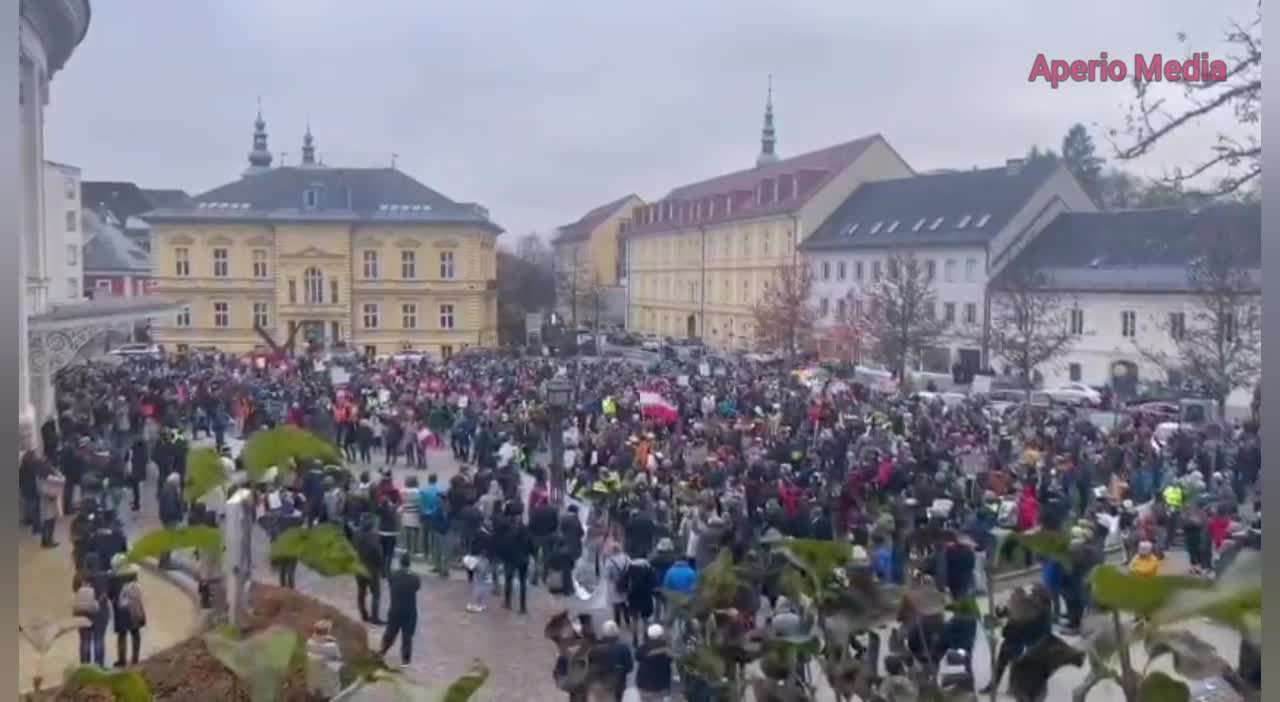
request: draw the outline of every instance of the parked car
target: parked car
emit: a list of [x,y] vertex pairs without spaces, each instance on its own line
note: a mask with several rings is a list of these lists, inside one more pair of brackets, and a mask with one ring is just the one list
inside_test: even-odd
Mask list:
[[658,337],[651,335],[646,335],[642,337],[640,345],[643,350],[658,352],[662,347],[662,342]]
[[1054,402],[1065,404],[1093,406],[1101,406],[1102,394],[1093,388],[1082,383],[1070,383],[1054,388],[1044,390]]
[[107,355],[126,358],[159,358],[163,356],[163,351],[158,345],[152,344],[138,344],[125,344],[109,351]]

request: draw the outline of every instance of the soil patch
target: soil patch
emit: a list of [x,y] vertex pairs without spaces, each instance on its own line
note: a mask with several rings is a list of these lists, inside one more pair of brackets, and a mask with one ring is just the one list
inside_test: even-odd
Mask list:
[[[229,702],[249,702],[249,698],[235,676],[210,654],[201,638],[195,637],[184,641],[143,661],[138,668],[149,683],[156,702],[190,702],[194,700],[225,700]],[[248,634],[277,624],[291,628],[304,638],[309,636],[316,621],[326,618],[333,623],[333,633],[347,662],[366,660],[374,655],[369,649],[367,628],[335,609],[301,593],[255,582],[251,595],[251,617],[245,629]],[[113,702],[111,694],[102,690],[58,688],[27,698],[35,702]],[[304,673],[298,671],[286,681],[282,702],[321,702],[325,699],[307,693]]]

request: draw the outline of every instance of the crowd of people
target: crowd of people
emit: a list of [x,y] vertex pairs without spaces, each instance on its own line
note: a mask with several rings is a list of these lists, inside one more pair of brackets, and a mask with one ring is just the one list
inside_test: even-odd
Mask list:
[[[1088,604],[1088,570],[1119,551],[1137,573],[1156,574],[1172,549],[1184,548],[1193,573],[1210,575],[1242,548],[1260,548],[1261,511],[1257,489],[1262,460],[1257,424],[1234,421],[1157,436],[1149,417],[1124,414],[1110,427],[1070,408],[1025,406],[999,412],[978,396],[956,404],[907,392],[884,393],[856,382],[738,358],[644,364],[622,359],[566,360],[476,352],[441,363],[358,360],[341,367],[316,360],[186,354],[159,361],[77,366],[58,379],[58,417],[41,428],[42,448],[26,453],[19,468],[24,521],[52,548],[58,518],[74,514],[75,609],[93,622],[83,635],[82,658],[103,663],[102,640],[110,620],[119,636],[118,663],[135,662],[145,615],[119,523],[123,509],[139,510],[142,487],[153,477],[163,524],[216,523],[227,495],[218,492],[189,505],[182,497],[188,447],[211,441],[236,465],[230,443],[272,426],[296,424],[334,442],[348,466],[301,465],[294,480],[260,486],[262,524],[273,538],[292,526],[332,523],[342,525],[369,574],[358,578],[359,612],[369,624],[384,625],[383,654],[399,640],[402,663],[410,663],[422,589],[417,563],[443,578],[460,571],[471,581],[467,611],[481,614],[496,594],[504,608],[526,613],[529,588],[541,586],[571,602],[599,598],[608,605],[597,631],[600,664],[624,680],[631,674],[645,699],[663,699],[677,679],[681,629],[664,607],[665,592],[692,593],[700,572],[726,548],[738,560],[781,540],[799,537],[848,543],[853,563],[884,582],[902,584],[925,576],[954,601],[987,590],[999,532],[1044,529],[1069,533],[1072,568],[1044,561],[1039,583],[1014,593],[992,685],[1019,655],[1054,630],[1077,633]],[[935,661],[972,650],[977,627],[942,621],[910,650]],[[548,405],[546,384],[557,375],[573,385],[574,402],[567,409]],[[791,606],[775,587],[763,587],[756,604],[764,617]],[[551,470],[546,450],[563,444],[563,471]],[[281,586],[292,587],[296,564],[277,563]],[[1032,554],[1009,552],[999,560],[1033,565]],[[409,477],[398,481],[391,467],[409,468]],[[457,463],[450,476],[436,466]]]

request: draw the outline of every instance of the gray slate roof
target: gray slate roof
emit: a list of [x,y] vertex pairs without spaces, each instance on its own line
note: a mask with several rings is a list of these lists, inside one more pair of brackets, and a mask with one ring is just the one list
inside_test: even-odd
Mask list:
[[188,205],[192,200],[191,196],[183,190],[179,189],[141,189],[144,195],[151,204],[153,208],[161,208],[180,207]]
[[84,242],[82,259],[84,271],[92,273],[148,274],[153,270],[150,255],[122,231],[104,218],[101,213],[86,207],[82,212],[82,226]]
[[804,242],[802,249],[813,251],[910,245],[985,244],[997,234],[1059,167],[1055,162],[1035,161],[1025,165],[1013,175],[1006,166],[993,168],[937,173],[866,183],[855,190]]
[[1075,212],[1061,214],[1017,256],[1008,270],[1034,269],[1046,275],[1055,289],[1066,290],[1132,292],[1175,292],[1188,290],[1187,268],[1207,236],[1224,236],[1228,245],[1238,251],[1242,262],[1257,262],[1259,282],[1261,274],[1261,206],[1254,204],[1218,204],[1193,208],[1183,207],[1095,212]]
[[633,194],[629,194],[623,197],[591,210],[577,221],[559,227],[555,242],[564,242],[584,240],[603,222],[629,201],[637,196]]
[[[196,196],[191,203],[184,206],[159,208],[143,216],[149,222],[218,221],[301,221],[345,223],[352,222],[473,223],[499,233],[502,229],[488,219],[488,211],[477,203],[457,203],[395,168],[279,167],[245,177]],[[308,208],[304,200],[309,189],[317,192],[316,207]]]

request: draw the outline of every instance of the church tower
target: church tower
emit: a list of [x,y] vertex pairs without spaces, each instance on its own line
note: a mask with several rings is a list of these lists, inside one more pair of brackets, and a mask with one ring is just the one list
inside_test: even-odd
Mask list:
[[268,147],[268,135],[266,131],[266,124],[262,114],[261,100],[259,97],[257,117],[254,123],[253,148],[248,154],[249,166],[243,173],[247,176],[263,172],[271,168],[273,157]]
[[757,158],[757,166],[778,161],[776,150],[776,136],[772,100],[772,78],[770,74],[769,79],[767,97],[761,139],[761,150]]

